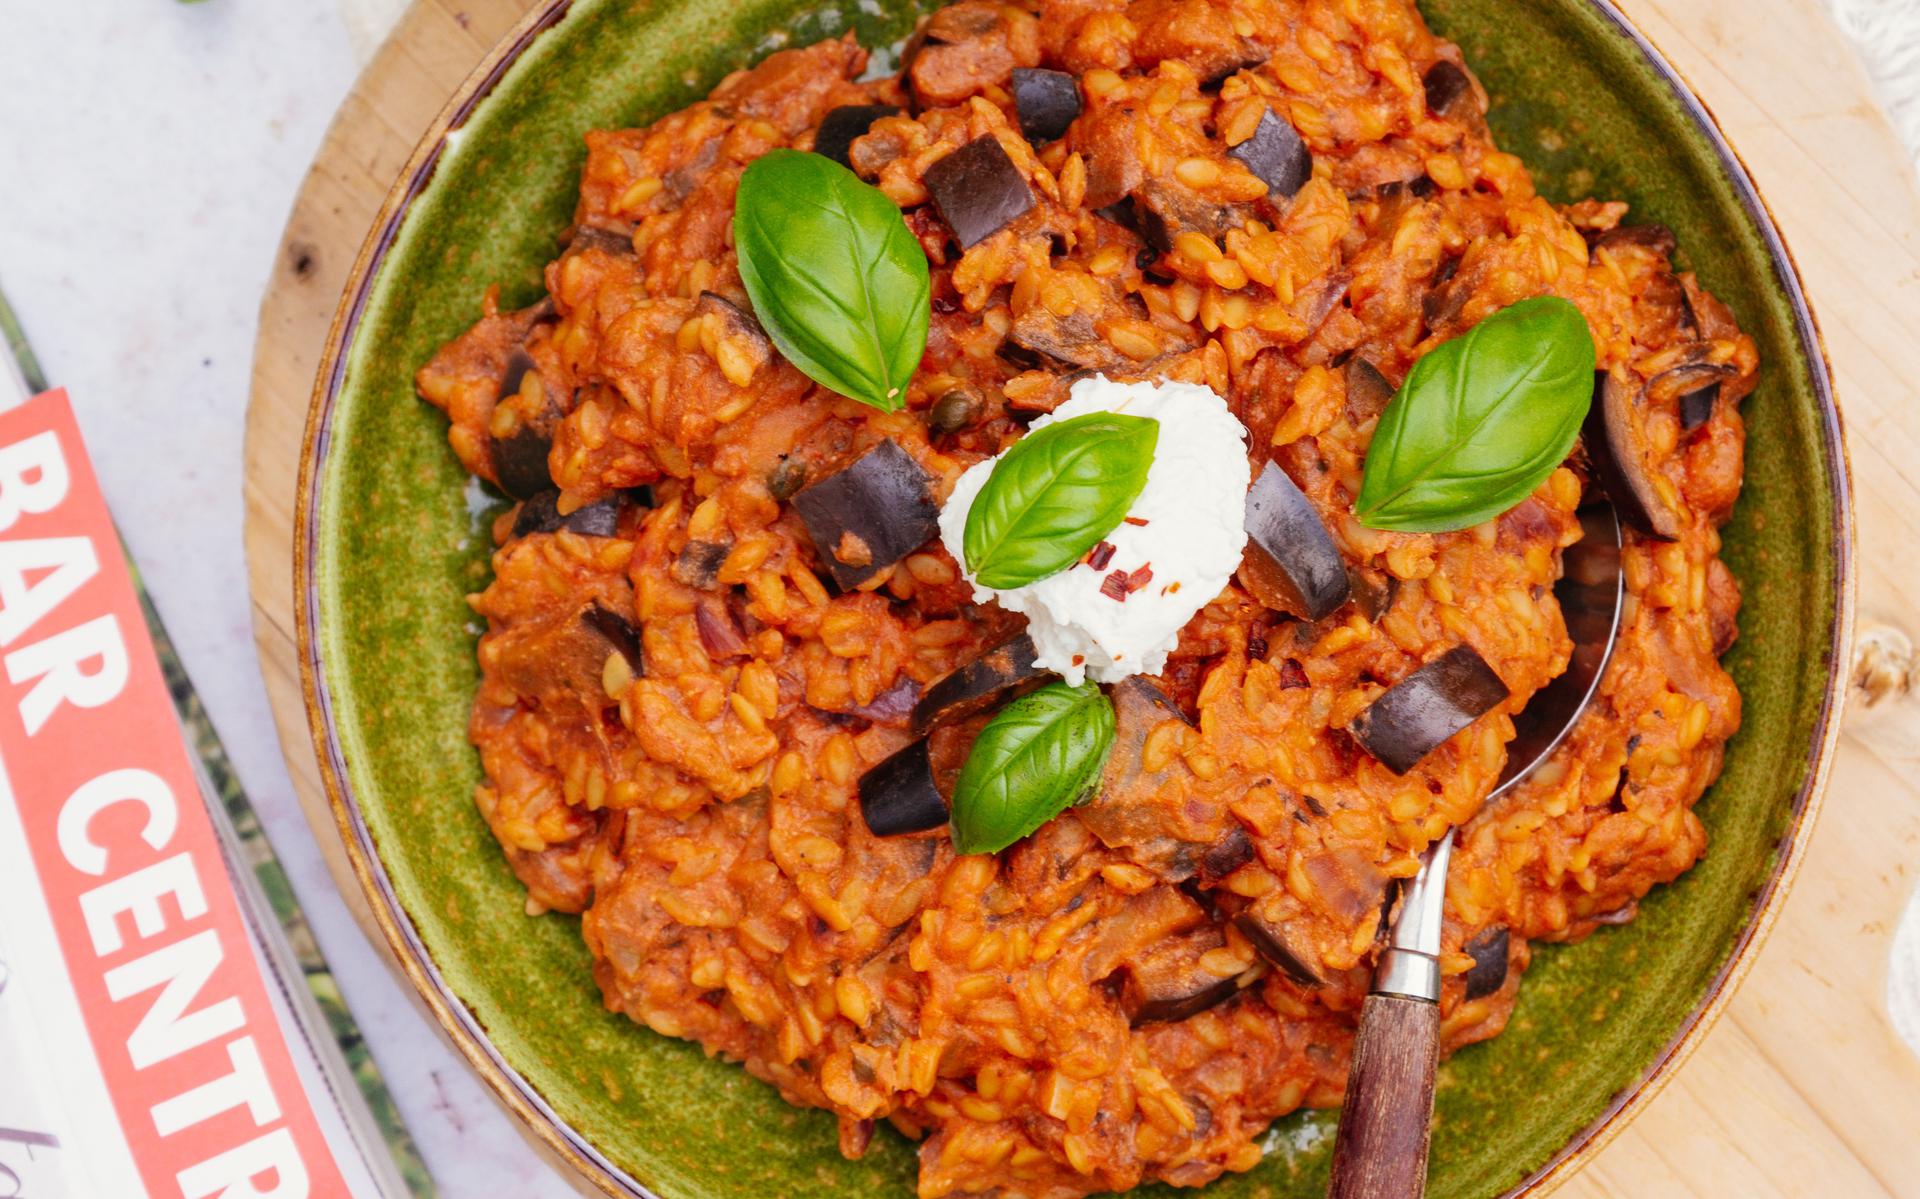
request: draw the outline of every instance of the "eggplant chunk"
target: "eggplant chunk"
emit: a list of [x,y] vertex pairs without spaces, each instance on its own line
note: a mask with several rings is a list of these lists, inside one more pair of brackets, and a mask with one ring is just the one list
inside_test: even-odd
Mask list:
[[1327,912],[1348,925],[1356,925],[1380,909],[1383,897],[1389,889],[1390,878],[1364,852],[1352,847],[1319,850],[1297,860],[1300,868]]
[[1148,179],[1133,193],[1133,210],[1142,237],[1156,252],[1172,252],[1174,236],[1183,232],[1195,232],[1212,239],[1224,237],[1226,233],[1245,224],[1247,213],[1241,206],[1217,203],[1176,182]]
[[1395,388],[1378,369],[1366,359],[1357,356],[1349,360],[1345,368],[1346,408],[1350,421],[1357,427],[1381,414],[1395,393]]
[[1228,875],[1254,859],[1255,847],[1244,829],[1236,824],[1220,841],[1208,847],[1200,854],[1196,878],[1203,887],[1214,887]]
[[1290,123],[1269,109],[1262,116],[1251,138],[1229,150],[1229,156],[1239,161],[1254,175],[1268,185],[1270,196],[1291,199],[1312,176],[1313,162],[1308,148]]
[[[554,487],[549,465],[552,444],[551,425],[557,413],[548,399],[542,412],[528,414],[515,410],[521,418],[511,433],[504,437],[494,437],[490,445],[496,480],[503,491],[517,499],[526,499]],[[510,353],[497,397],[502,403],[521,392],[530,372],[537,374],[536,364],[524,348],[517,346]]]
[[1465,944],[1464,951],[1474,959],[1474,964],[1465,975],[1465,999],[1471,1001],[1498,991],[1508,977],[1510,933],[1506,927],[1494,927],[1482,931]]
[[1250,909],[1235,917],[1234,923],[1262,958],[1296,984],[1309,989],[1323,987],[1324,981],[1307,962],[1307,958],[1290,946],[1283,927],[1277,923],[1263,919]]
[[525,380],[526,374],[536,369],[536,364],[523,346],[515,346],[510,352],[507,360],[506,369],[497,393],[497,398],[504,399],[519,392]]
[[891,439],[883,440],[847,466],[796,492],[792,499],[822,560],[842,590],[852,590],[938,535],[938,509],[931,497],[932,477],[904,450]]
[[579,508],[563,516],[558,510],[559,491],[550,489],[541,492],[524,501],[514,519],[511,536],[518,538],[534,533],[551,533],[564,529],[583,536],[611,537],[617,533],[620,504],[618,496],[611,496]]
[[1032,209],[1037,201],[1026,178],[994,137],[985,134],[929,165],[922,179],[940,215],[954,233],[963,251],[1002,229]]
[[1251,594],[1265,606],[1311,622],[1323,619],[1347,601],[1351,590],[1345,563],[1310,500],[1278,465],[1269,462],[1247,494],[1244,521],[1249,540],[1238,576]]
[[1209,888],[1253,858],[1254,847],[1242,829],[1227,816],[1195,822],[1184,801],[1193,786],[1192,774],[1178,755],[1158,770],[1147,770],[1144,751],[1149,735],[1168,721],[1188,722],[1180,707],[1150,678],[1134,675],[1111,687],[1116,723],[1114,744],[1097,793],[1075,811],[1079,820],[1099,841],[1170,883],[1194,880]]
[[1015,319],[1007,334],[1008,342],[1036,356],[1035,367],[1049,359],[1086,370],[1116,372],[1132,366],[1134,361],[1121,353],[1098,333],[1091,313],[1077,311],[1060,317],[1043,304],[1035,304]]
[[524,427],[505,438],[495,438],[492,443],[492,456],[495,474],[503,491],[516,498],[526,498],[554,488],[548,463],[552,445],[551,438],[531,428]]
[[639,629],[618,611],[596,598],[569,614],[557,613],[541,619],[518,622],[494,635],[494,676],[519,695],[534,701],[545,711],[568,714],[569,719],[586,720],[616,700],[606,692],[607,664],[616,653],[623,658],[631,676],[645,675]]
[[1398,577],[1386,572],[1360,567],[1350,567],[1347,572],[1353,601],[1357,610],[1371,622],[1377,622],[1392,606],[1397,596],[1400,584]]
[[580,613],[580,622],[613,649],[621,653],[636,675],[644,675],[644,663],[641,637],[638,628],[624,616],[596,600]]
[[1646,385],[1646,395],[1655,400],[1675,397],[1718,383],[1735,376],[1738,370],[1730,364],[1705,361],[1693,361],[1673,366],[1653,376]]
[[1001,706],[1033,690],[1054,676],[1052,672],[1035,667],[1036,648],[1029,635],[1022,633],[951,672],[928,687],[912,709],[912,728],[918,735],[935,726],[961,720],[988,709]]
[[674,579],[686,586],[701,590],[714,590],[718,585],[718,571],[733,548],[731,541],[707,541],[696,540],[688,542],[676,558],[671,570]]
[[944,825],[949,819],[948,802],[936,783],[925,738],[912,743],[872,767],[857,782],[862,814],[870,831],[877,836],[889,836],[926,831]]
[[1099,841],[1171,882],[1183,880],[1196,874],[1198,860],[1214,839],[1200,840],[1184,823],[1180,804],[1167,798],[1184,785],[1185,762],[1177,756],[1160,770],[1148,771],[1144,761],[1144,745],[1152,731],[1171,719],[1187,723],[1183,711],[1150,677],[1133,675],[1110,688],[1116,723],[1114,742],[1098,792],[1075,812]]
[[1705,423],[1711,416],[1719,395],[1722,382],[1738,373],[1729,363],[1693,362],[1674,366],[1648,380],[1646,391],[1649,398],[1658,400],[1670,397],[1674,399],[1682,430],[1689,431]]
[[1221,977],[1202,968],[1201,961],[1209,951],[1224,947],[1225,937],[1217,926],[1209,925],[1178,936],[1159,940],[1136,953],[1124,963],[1125,975],[1119,998],[1132,1026],[1185,1019],[1231,998],[1238,989],[1236,976]]
[[1472,646],[1461,644],[1434,659],[1397,682],[1356,717],[1348,729],[1364,748],[1396,774],[1405,774],[1433,750],[1509,697],[1507,686]]
[[1720,393],[1720,384],[1715,382],[1681,395],[1677,401],[1680,423],[1683,430],[1690,431],[1707,422],[1711,417]]
[[1073,121],[1080,115],[1082,107],[1078,84],[1074,76],[1061,71],[1025,67],[1013,69],[1011,88],[1022,133],[1035,145],[1051,142],[1064,136]]
[[703,290],[698,298],[696,309],[698,315],[712,315],[718,318],[718,337],[729,343],[755,370],[772,357],[773,346],[765,331],[751,312],[718,293]]
[[[1116,911],[1095,921],[1097,936],[1085,959],[1086,978],[1104,981],[1151,947],[1210,924],[1207,908],[1181,888],[1161,885],[1128,897]],[[1035,911],[1053,911],[1073,903],[1100,868],[1089,837],[1083,828],[1077,837],[1069,835],[1050,851],[1038,875],[1029,876],[1036,887],[1028,893],[1030,904],[1042,903]],[[1049,822],[1048,830],[1064,823],[1072,828],[1074,821]],[[1055,886],[1055,878],[1072,886]]]
[[597,250],[609,255],[627,257],[634,257],[636,252],[632,240],[633,232],[631,228],[621,230],[592,225],[577,225],[564,249],[562,258],[589,250]]
[[1623,520],[1652,537],[1672,541],[1681,534],[1683,517],[1659,486],[1653,467],[1648,461],[1632,390],[1611,372],[1596,372],[1595,394],[1583,428],[1582,440],[1601,486]]
[[1428,110],[1437,115],[1449,117],[1461,115],[1459,107],[1462,103],[1473,104],[1473,90],[1471,81],[1463,68],[1449,60],[1441,59],[1428,69],[1422,80]]
[[878,104],[841,106],[829,111],[823,119],[816,133],[813,151],[851,169],[849,154],[851,143],[868,132],[874,123],[884,117],[899,114],[898,106]]
[[1663,258],[1670,258],[1677,248],[1677,238],[1669,227],[1659,224],[1620,226],[1590,235],[1590,248],[1596,251],[1603,248],[1613,249],[1631,246],[1649,250]]

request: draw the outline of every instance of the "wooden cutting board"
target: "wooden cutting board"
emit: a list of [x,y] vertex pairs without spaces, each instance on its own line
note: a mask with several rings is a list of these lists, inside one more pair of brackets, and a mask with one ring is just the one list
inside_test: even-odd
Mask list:
[[[1569,1199],[1603,1196],[1920,1196],[1920,1061],[1895,1034],[1887,1014],[1887,960],[1896,920],[1920,876],[1920,699],[1851,714],[1821,823],[1782,918],[1728,1011],[1653,1103],[1559,1190]],[[1876,622],[1920,633],[1920,281],[1920,201],[1910,164],[1873,99],[1864,72],[1816,0],[1620,0],[1631,17],[1694,84],[1750,167],[1794,251],[1826,337],[1849,434],[1856,491],[1862,630]],[[297,792],[338,883],[378,945],[320,786],[298,684],[291,569],[295,479],[310,391],[336,302],[378,206],[436,111],[490,46],[530,7],[528,0],[417,0],[343,104],[295,205],[262,308],[246,443],[246,534],[259,654]]]

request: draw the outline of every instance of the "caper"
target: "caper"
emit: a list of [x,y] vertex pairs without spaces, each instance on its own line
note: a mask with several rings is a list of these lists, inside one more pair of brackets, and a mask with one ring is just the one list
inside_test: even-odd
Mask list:
[[936,435],[953,433],[971,424],[978,414],[981,407],[981,398],[976,391],[969,388],[955,388],[944,393],[935,402],[928,413],[928,427],[930,432]]

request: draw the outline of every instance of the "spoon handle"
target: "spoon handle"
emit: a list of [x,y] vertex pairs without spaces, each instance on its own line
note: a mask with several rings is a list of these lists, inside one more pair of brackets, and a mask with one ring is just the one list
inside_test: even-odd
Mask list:
[[1417,1199],[1424,1194],[1439,1033],[1439,1008],[1436,1002],[1394,994],[1371,994],[1364,1001],[1333,1154],[1328,1199]]

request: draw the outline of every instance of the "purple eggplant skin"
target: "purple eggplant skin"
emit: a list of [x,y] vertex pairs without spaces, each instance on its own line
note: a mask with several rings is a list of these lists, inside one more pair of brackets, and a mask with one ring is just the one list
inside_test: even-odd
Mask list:
[[830,110],[822,120],[815,137],[814,152],[850,169],[849,151],[852,141],[866,134],[877,120],[887,116],[897,115],[901,110],[893,105],[878,104],[843,106]]
[[[496,480],[503,491],[514,498],[524,500],[554,487],[549,465],[552,443],[551,432],[524,425],[506,438],[494,438],[491,443],[491,452]],[[519,392],[527,373],[536,369],[534,361],[524,348],[517,346],[510,353],[497,397],[503,399]]]
[[615,256],[633,257],[636,253],[632,239],[633,231],[629,229],[623,231],[591,225],[580,225],[575,227],[563,251],[563,257],[593,249]]
[[550,438],[533,429],[524,427],[504,439],[495,438],[492,443],[492,456],[495,474],[502,490],[516,499],[527,499],[554,488],[549,465],[552,442]]
[[1670,258],[1677,248],[1677,238],[1669,227],[1659,224],[1621,226],[1588,235],[1590,250],[1635,246],[1650,250],[1663,258]]
[[644,659],[640,632],[634,624],[618,612],[596,600],[580,611],[579,618],[582,624],[623,655],[636,676],[644,676]]
[[948,823],[950,815],[947,799],[939,790],[932,769],[927,743],[924,738],[911,743],[869,769],[857,782],[860,806],[869,831],[878,836],[893,836],[927,831]]
[[1055,674],[1033,665],[1037,650],[1030,637],[1024,632],[953,671],[929,686],[912,709],[911,729],[921,735],[933,727],[960,720],[1017,699],[1049,681]]
[[772,343],[754,315],[748,310],[724,296],[712,291],[702,291],[697,300],[696,313],[702,315],[712,314],[718,316],[725,332],[744,338],[756,347],[756,352],[772,354]]
[[1472,102],[1473,90],[1471,82],[1463,68],[1449,60],[1441,59],[1428,69],[1423,78],[1423,87],[1428,110],[1436,115],[1454,116],[1461,101]]
[[[884,439],[847,466],[795,492],[791,501],[803,520],[819,556],[841,590],[852,590],[938,535],[938,509],[931,496],[932,477],[896,442]],[[838,555],[849,535],[865,547],[858,561],[843,561]]]
[[1182,1020],[1231,999],[1239,989],[1236,977],[1220,977],[1201,969],[1200,961],[1208,951],[1224,946],[1225,939],[1218,926],[1210,925],[1160,940],[1125,963],[1125,975],[1119,998],[1132,1026]]
[[1239,576],[1255,598],[1268,607],[1311,622],[1325,618],[1347,601],[1352,590],[1345,563],[1310,500],[1279,466],[1269,461],[1247,495],[1244,518],[1248,542]]
[[1187,982],[1195,989],[1183,993],[1167,991],[1132,989],[1123,994],[1123,1003],[1130,999],[1129,1024],[1134,1027],[1150,1023],[1171,1023],[1188,1018],[1230,999],[1239,990],[1235,978],[1216,979],[1209,976],[1200,976]]
[[550,489],[541,492],[524,501],[516,514],[511,535],[516,539],[532,533],[551,533],[564,529],[583,536],[610,537],[616,535],[621,504],[618,496],[610,496],[579,508],[563,517],[557,510],[559,491]]
[[1345,368],[1346,400],[1345,406],[1350,420],[1357,427],[1381,414],[1395,393],[1395,388],[1373,364],[1364,358],[1357,356],[1349,360]]
[[1662,497],[1644,453],[1635,416],[1635,398],[1632,390],[1609,371],[1596,372],[1594,399],[1583,426],[1582,440],[1598,481],[1620,517],[1641,532],[1661,540],[1676,540],[1684,527],[1682,515]]
[[1268,109],[1262,116],[1251,138],[1228,151],[1229,156],[1241,162],[1249,171],[1268,185],[1270,197],[1290,200],[1312,176],[1313,164],[1311,155],[1304,142],[1289,122]]
[[1032,209],[1037,201],[1027,180],[993,136],[985,134],[929,165],[922,179],[939,214],[953,232],[963,251],[982,241]]
[[1134,191],[1132,208],[1142,239],[1156,252],[1163,254],[1172,252],[1174,238],[1181,232],[1194,232],[1216,239],[1245,224],[1248,212],[1244,206],[1219,203],[1175,181],[1148,178]]
[[1442,743],[1509,698],[1510,692],[1502,680],[1470,645],[1460,644],[1398,681],[1355,718],[1349,729],[1361,746],[1396,774],[1405,774]]
[[1681,395],[1677,401],[1680,423],[1683,431],[1691,431],[1706,423],[1711,417],[1720,393],[1720,384],[1716,382]]
[[1349,567],[1348,572],[1352,599],[1357,611],[1369,621],[1376,623],[1393,606],[1400,587],[1400,580],[1390,573],[1361,567]]
[[1280,927],[1257,916],[1250,910],[1235,917],[1234,924],[1252,945],[1260,956],[1290,980],[1303,987],[1312,989],[1324,986],[1324,980],[1286,943],[1284,932]]
[[1465,999],[1471,1001],[1494,993],[1504,985],[1508,974],[1510,934],[1506,927],[1494,927],[1482,931],[1466,943],[1463,950],[1474,959],[1474,963],[1465,976]]
[[1705,362],[1692,362],[1672,367],[1649,379],[1646,392],[1651,396],[1674,396],[1682,431],[1691,431],[1710,419],[1718,399],[1722,382],[1736,374],[1735,368],[1728,364]]
[[1037,68],[1013,68],[1011,88],[1021,129],[1029,141],[1038,147],[1063,137],[1083,109],[1077,80],[1067,72]]
[[1243,827],[1235,825],[1217,842],[1205,848],[1200,854],[1196,877],[1202,887],[1214,887],[1236,870],[1253,860],[1257,849]]

